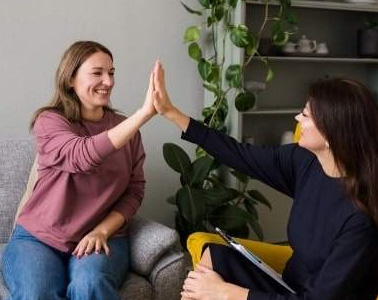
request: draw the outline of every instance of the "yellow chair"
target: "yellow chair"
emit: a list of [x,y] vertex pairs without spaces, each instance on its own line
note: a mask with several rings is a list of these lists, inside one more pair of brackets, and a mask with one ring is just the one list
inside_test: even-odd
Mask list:
[[[285,266],[286,262],[290,257],[292,255],[292,251],[291,247],[287,246],[276,245],[267,243],[254,241],[245,239],[235,239],[247,248],[254,252],[258,256],[278,272],[282,273]],[[204,246],[209,243],[225,244],[224,240],[219,236],[215,234],[202,232],[197,232],[190,235],[187,240],[187,247],[190,254],[191,254],[193,266],[195,266],[200,260],[203,249]]]

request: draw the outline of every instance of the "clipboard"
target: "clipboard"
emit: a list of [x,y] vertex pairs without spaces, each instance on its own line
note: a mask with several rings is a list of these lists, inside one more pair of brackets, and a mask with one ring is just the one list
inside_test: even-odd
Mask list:
[[291,288],[290,288],[288,284],[283,281],[281,274],[277,272],[273,269],[267,264],[249,250],[239,243],[232,237],[217,227],[215,227],[216,232],[226,241],[229,246],[240,253],[271,278],[277,282],[289,292],[295,294],[297,293]]

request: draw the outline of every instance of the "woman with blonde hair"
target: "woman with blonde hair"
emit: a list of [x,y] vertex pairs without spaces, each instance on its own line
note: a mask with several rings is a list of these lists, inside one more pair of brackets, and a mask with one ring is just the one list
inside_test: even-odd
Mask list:
[[125,279],[129,268],[127,228],[129,221],[138,209],[144,196],[145,182],[143,168],[145,156],[139,128],[156,114],[152,102],[153,76],[151,72],[150,83],[144,105],[129,117],[125,118],[110,107],[110,98],[114,83],[114,73],[113,56],[107,48],[97,42],[79,41],[70,46],[63,55],[55,79],[55,91],[51,104],[38,110],[35,114],[31,124],[35,138],[38,157],[38,179],[29,198],[18,217],[14,231],[3,255],[3,274],[12,299],[119,299],[118,289]]

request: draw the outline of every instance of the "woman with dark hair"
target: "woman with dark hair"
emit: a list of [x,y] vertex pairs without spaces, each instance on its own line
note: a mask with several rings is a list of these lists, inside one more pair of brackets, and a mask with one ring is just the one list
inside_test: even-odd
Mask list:
[[226,246],[211,244],[204,252],[200,263],[188,275],[183,288],[182,299],[189,300],[250,299],[265,300],[301,299],[324,300],[357,299],[361,300],[375,299],[378,291],[378,275],[377,271],[378,253],[378,158],[378,107],[368,89],[356,81],[344,79],[328,79],[311,85],[305,108],[296,118],[302,128],[299,143],[277,147],[257,146],[241,143],[222,133],[209,128],[190,118],[173,106],[165,89],[163,68],[159,65],[155,74],[154,106],[158,112],[174,123],[183,131],[182,138],[199,145],[216,159],[261,181],[294,198],[288,226],[288,237],[293,253],[283,272],[283,279],[297,294],[287,292],[238,253]]
[[49,106],[39,109],[33,118],[31,125],[35,137],[38,156],[38,179],[29,198],[16,221],[16,226],[3,254],[3,274],[12,299],[119,299],[118,289],[125,279],[129,268],[127,228],[129,221],[139,208],[144,195],[145,182],[143,168],[145,156],[139,128],[156,114],[152,101],[153,77],[151,72],[149,89],[143,106],[128,118],[116,113],[110,106],[110,97],[114,84],[114,74],[113,57],[110,51],[101,44],[90,41],[79,41],[70,46],[63,55],[55,79],[55,93]]

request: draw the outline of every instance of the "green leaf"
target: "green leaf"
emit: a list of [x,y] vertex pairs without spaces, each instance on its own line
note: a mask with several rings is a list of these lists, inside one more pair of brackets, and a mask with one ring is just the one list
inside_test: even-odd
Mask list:
[[212,69],[210,74],[207,79],[207,81],[213,83],[217,83],[219,79],[220,74],[219,71],[219,67],[216,65],[212,65]]
[[235,105],[238,111],[246,111],[250,109],[254,106],[255,102],[255,95],[251,93],[247,92],[245,93],[240,93],[235,99]]
[[175,196],[171,196],[167,198],[166,201],[168,203],[172,205],[177,205],[176,198]]
[[209,0],[198,0],[198,1],[202,6],[206,8],[210,8],[211,1]]
[[225,14],[225,7],[224,9],[223,5],[217,5],[214,10],[213,12],[215,13],[213,15],[214,17],[218,22],[221,21]]
[[201,218],[205,212],[205,201],[203,201],[201,193],[197,189],[191,188],[187,185],[178,190],[176,197],[178,208],[180,213],[185,219],[185,220],[191,224],[196,224]]
[[251,40],[251,37],[249,33],[248,28],[244,25],[238,24],[240,25],[235,26],[231,29],[230,36],[231,40],[234,45],[238,47],[243,48],[247,47]]
[[216,224],[217,226],[226,230],[230,230],[241,227],[248,223],[252,220],[254,220],[253,216],[245,210],[233,205],[223,205],[217,209],[212,212],[210,216],[210,220],[212,224]]
[[195,160],[192,165],[191,171],[189,175],[189,186],[198,185],[202,186],[205,179],[208,175],[209,171],[210,172],[213,161],[212,157],[207,156],[203,156]]
[[247,192],[250,197],[260,203],[266,205],[271,211],[272,209],[272,207],[270,203],[265,197],[265,196],[261,194],[258,190],[250,190]]
[[234,176],[241,182],[245,184],[248,183],[249,179],[249,177],[245,174],[239,171],[235,170],[231,170],[230,174],[231,173]]
[[192,14],[196,14],[200,16],[202,16],[202,12],[200,11],[194,10],[189,7],[186,5],[181,1],[180,1],[183,6],[188,12]]
[[250,42],[247,47],[246,50],[247,55],[250,56],[254,56],[256,54],[259,47],[260,40],[258,36],[252,35],[251,38]]
[[196,148],[196,157],[199,158],[207,155],[207,153],[204,149],[199,146]]
[[252,214],[257,221],[258,219],[258,213],[255,206],[254,200],[249,198],[245,198],[244,201],[244,205],[247,211]]
[[266,82],[269,82],[273,80],[274,76],[274,70],[273,72],[272,68],[268,67],[266,79]]
[[198,41],[200,37],[200,28],[197,26],[191,26],[187,28],[184,35],[184,42],[186,43],[190,43]]
[[264,238],[263,230],[262,229],[260,225],[256,219],[251,218],[249,221],[249,225],[250,224],[252,229],[260,240],[263,240]]
[[207,79],[210,75],[212,71],[212,66],[211,62],[208,61],[202,58],[199,62],[198,65],[198,70],[202,79],[205,81],[207,81]]
[[235,8],[237,6],[238,0],[228,0],[228,4],[232,7]]
[[199,61],[202,57],[202,52],[200,46],[195,42],[194,42],[190,44],[188,48],[188,53],[191,58],[197,61]]
[[240,195],[239,191],[232,189],[226,188],[222,185],[218,184],[212,188],[203,190],[202,193],[205,200],[207,206],[216,207],[216,208],[223,204],[235,199],[236,198]]
[[230,65],[227,69],[225,75],[226,79],[231,87],[232,87],[236,88],[241,86],[242,76],[242,69],[240,65],[238,64],[233,64],[235,65]]
[[206,90],[207,88],[207,90],[212,92],[216,95],[218,95],[219,92],[217,86],[205,83],[203,85]]
[[170,167],[175,171],[183,175],[189,171],[191,167],[191,162],[189,157],[183,149],[177,145],[176,145],[172,143],[165,143],[163,146],[163,155],[165,160]]
[[283,31],[279,31],[274,35],[273,36],[273,41],[274,45],[281,46],[285,45],[288,41],[290,37],[290,36],[289,32]]

